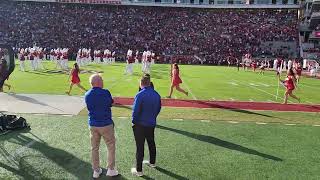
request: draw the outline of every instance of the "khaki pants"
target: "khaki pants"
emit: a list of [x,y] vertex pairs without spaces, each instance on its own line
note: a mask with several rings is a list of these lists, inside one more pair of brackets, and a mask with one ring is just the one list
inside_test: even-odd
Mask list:
[[104,140],[107,146],[108,152],[107,158],[108,164],[107,168],[113,170],[115,167],[115,149],[116,149],[115,145],[114,126],[113,124],[108,126],[102,127],[90,127],[91,135],[92,158],[92,167],[94,170],[98,170],[100,166],[99,151],[101,136]]

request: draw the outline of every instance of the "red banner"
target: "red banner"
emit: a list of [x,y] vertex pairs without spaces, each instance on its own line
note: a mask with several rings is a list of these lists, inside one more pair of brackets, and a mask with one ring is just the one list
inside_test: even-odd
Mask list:
[[76,3],[91,4],[121,4],[121,0],[56,0],[56,2],[63,3]]

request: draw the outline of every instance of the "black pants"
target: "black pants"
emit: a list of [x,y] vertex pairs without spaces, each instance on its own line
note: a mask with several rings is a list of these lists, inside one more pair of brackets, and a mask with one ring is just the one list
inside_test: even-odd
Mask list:
[[156,158],[156,147],[154,139],[154,133],[155,127],[148,127],[140,125],[134,125],[133,127],[133,131],[136,143],[136,167],[138,172],[141,172],[142,170],[142,164],[144,156],[144,147],[145,139],[147,140],[149,151],[150,158],[150,162],[151,164],[155,164]]

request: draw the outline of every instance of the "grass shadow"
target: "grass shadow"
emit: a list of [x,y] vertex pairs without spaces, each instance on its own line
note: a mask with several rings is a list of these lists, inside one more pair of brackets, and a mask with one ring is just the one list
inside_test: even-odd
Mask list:
[[162,173],[167,175],[174,179],[184,180],[188,180],[189,179],[184,177],[169,171],[160,167],[156,167],[155,169]]
[[224,109],[235,112],[243,113],[248,114],[261,116],[271,118],[278,118],[276,117],[264,114],[259,113],[246,110],[242,109],[235,108],[227,106],[220,105],[213,102],[208,103],[210,102],[201,101],[181,100],[182,101],[186,101],[186,102],[202,104],[210,107],[211,108],[217,108]]
[[220,139],[215,137],[198,134],[193,133],[186,131],[181,130],[168,127],[160,125],[157,125],[157,128],[169,131],[186,136],[197,140],[215,145],[229,149],[241,152],[248,154],[259,156],[263,158],[272,160],[277,161],[283,161],[282,159],[271,155],[265,154],[249,148],[230,142],[223,140]]
[[[0,137],[2,143],[5,141],[17,144],[23,147],[32,142],[32,144],[27,148],[33,149],[40,153],[41,153],[41,158],[44,158],[44,160],[52,162],[62,168],[67,172],[73,175],[78,179],[90,179],[92,171],[91,168],[91,164],[80,159],[71,153],[61,149],[54,147],[50,146],[42,140],[40,141],[30,138],[22,133],[30,133],[26,130],[22,131],[16,131],[6,135]],[[18,150],[13,154],[8,152],[3,144],[1,144],[0,149],[0,154],[8,161],[8,165],[0,161],[0,167],[5,169],[8,171],[18,175],[25,179],[48,179],[48,177],[44,177],[44,175],[37,171],[36,168],[24,161],[24,158],[28,158],[29,156],[23,155],[19,155]],[[78,173],[85,171],[91,171],[85,175],[89,177],[84,177],[83,173]],[[40,161],[36,163],[41,163]]]

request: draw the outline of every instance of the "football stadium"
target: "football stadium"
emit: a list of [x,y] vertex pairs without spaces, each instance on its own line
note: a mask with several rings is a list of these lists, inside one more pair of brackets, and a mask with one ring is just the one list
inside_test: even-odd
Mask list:
[[299,1],[295,0],[0,0],[0,180],[23,179],[29,180],[38,179],[80,180],[93,179],[176,179],[189,180],[308,179],[320,179],[319,163],[320,135],[320,13],[320,2],[316,0]]

